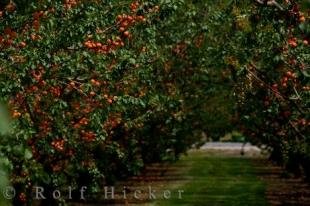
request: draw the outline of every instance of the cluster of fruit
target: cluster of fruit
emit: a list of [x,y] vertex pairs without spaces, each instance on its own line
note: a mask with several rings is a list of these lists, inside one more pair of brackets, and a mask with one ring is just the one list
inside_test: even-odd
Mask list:
[[133,1],[130,5],[130,8],[132,12],[136,12],[138,8],[140,5],[138,1],[134,2]]
[[130,33],[129,33],[128,29],[136,23],[139,22],[145,22],[146,20],[146,18],[144,16],[140,15],[131,15],[121,14],[123,15],[118,15],[116,20],[119,31],[125,37],[130,37]]
[[39,30],[40,26],[40,18],[44,16],[44,12],[42,11],[38,11],[33,13],[33,18],[32,27],[37,31]]
[[18,195],[18,199],[19,199],[21,203],[25,203],[27,201],[27,197],[25,193],[23,192]]
[[44,119],[41,123],[40,121],[39,128],[40,132],[40,136],[46,136],[50,131],[51,133],[52,128],[51,130],[51,123],[49,121],[45,120]]
[[52,87],[50,89],[50,93],[56,98],[60,97],[61,95],[61,88],[57,86]]
[[[4,7],[2,11],[0,8],[0,18],[4,16],[5,12],[9,12],[10,13],[15,11],[16,9],[16,4],[12,1],[8,1],[10,2],[6,1],[8,2]],[[2,3],[0,4],[4,4],[6,3]]]
[[90,131],[81,130],[81,136],[83,140],[87,142],[91,142],[95,140],[96,136],[96,134],[94,132]]
[[66,9],[70,9],[78,4],[78,1],[76,0],[64,0],[64,6]]
[[[14,43],[17,43],[13,40],[17,39],[18,34],[9,27],[8,27],[4,29],[4,35],[0,36],[0,46],[7,46],[5,47],[13,46],[21,48],[25,48],[27,45],[28,44],[24,41],[20,41],[18,44],[14,45]],[[36,31],[38,31],[40,27],[40,19],[46,15],[46,12],[42,11],[37,11],[32,14],[33,19],[32,24],[32,28]],[[33,33],[29,35],[32,40],[37,40],[41,39],[40,35],[39,35]],[[22,33],[24,33],[28,31],[30,27],[29,24],[25,24],[25,26],[22,30]],[[1,10],[0,13],[0,19],[3,15],[3,13]],[[53,10],[49,10],[48,12],[52,11]]]
[[103,95],[103,96],[109,104],[111,104],[115,101],[116,101],[118,97],[116,96],[110,96],[106,94]]
[[304,118],[298,120],[298,124],[304,126],[310,126],[310,122],[308,119],[308,121]]
[[125,45],[121,38],[119,37],[114,38],[116,39],[108,39],[106,43],[104,44],[97,42],[93,40],[86,40],[88,41],[84,42],[84,46],[89,49],[93,51],[98,53],[107,54],[115,50],[120,47],[121,47]]
[[[143,16],[134,14],[130,15],[124,14],[122,14],[117,16],[116,21],[116,28],[117,26],[119,33],[120,31],[120,35],[115,37],[113,40],[113,38],[109,39],[104,43],[103,43],[88,39],[88,40],[83,43],[85,47],[98,53],[107,54],[117,49],[117,48],[125,46],[125,42],[124,44],[125,39],[130,39],[132,36],[129,30],[129,29],[137,23],[142,22],[146,22],[146,18]],[[141,5],[137,2],[133,2],[130,6],[132,12],[136,12],[138,7]],[[98,32],[101,33],[103,32]]]
[[94,86],[99,87],[101,85],[100,81],[99,81],[95,79],[91,79],[91,84]]
[[11,116],[14,118],[19,118],[22,114],[17,110],[15,110],[13,111]]
[[110,131],[117,127],[120,123],[121,125],[122,119],[121,114],[119,113],[115,113],[117,114],[110,114],[103,126],[104,126],[104,127],[106,131]]
[[1,35],[0,36],[0,48],[3,47],[9,47],[13,45],[14,43],[14,41],[17,37],[17,33],[10,28],[11,27],[6,27],[3,32],[5,34]]
[[56,150],[59,151],[63,151],[64,149],[65,140],[63,139],[55,139],[57,140],[53,140],[51,143],[52,147]]
[[287,87],[288,82],[289,80],[294,81],[295,81],[297,77],[296,73],[294,73],[290,71],[288,71],[288,73],[287,71],[283,77],[282,76],[281,82],[281,86],[283,87]]
[[296,37],[293,37],[289,39],[288,42],[289,46],[293,47],[291,48],[296,48],[298,46],[297,39]]
[[76,128],[76,129],[81,127],[82,126],[87,126],[89,124],[89,120],[85,117],[84,117],[82,118],[78,121],[78,122],[74,124],[74,128]]
[[[288,45],[293,48],[296,48],[298,45],[298,39],[295,37],[293,37],[288,40]],[[309,42],[307,38],[306,38],[302,40],[302,43],[306,46],[310,45],[309,44]]]
[[303,86],[302,89],[306,91],[310,91],[310,86]]

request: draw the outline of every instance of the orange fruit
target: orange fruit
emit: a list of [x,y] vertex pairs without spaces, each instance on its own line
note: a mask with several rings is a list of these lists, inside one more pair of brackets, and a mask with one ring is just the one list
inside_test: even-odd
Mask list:
[[303,16],[300,16],[299,21],[301,22],[305,22],[306,20],[305,16],[301,15]]
[[20,45],[21,49],[22,48],[26,47],[26,43],[25,42],[21,42]]
[[128,31],[126,31],[123,33],[125,37],[128,37],[130,34],[130,32]]

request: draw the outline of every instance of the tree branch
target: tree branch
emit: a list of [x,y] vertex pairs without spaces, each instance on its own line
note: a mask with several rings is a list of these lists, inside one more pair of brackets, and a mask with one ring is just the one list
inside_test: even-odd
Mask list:
[[256,2],[262,5],[274,6],[281,10],[282,12],[284,9],[279,3],[274,0],[256,0]]

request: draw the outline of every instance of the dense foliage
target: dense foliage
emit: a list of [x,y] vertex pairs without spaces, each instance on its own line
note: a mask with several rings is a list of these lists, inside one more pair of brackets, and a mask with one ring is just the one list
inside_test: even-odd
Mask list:
[[[206,69],[207,55],[206,38],[208,16],[205,12],[209,7],[198,2],[185,4],[181,1],[112,2],[108,1],[47,1],[9,1],[1,9],[0,29],[1,55],[0,69],[1,101],[7,102],[13,119],[11,131],[1,138],[1,153],[7,157],[6,166],[11,175],[11,181],[18,194],[14,200],[14,205],[31,204],[33,186],[37,185],[45,188],[45,196],[52,200],[51,191],[70,186],[77,189],[87,185],[90,193],[96,192],[105,184],[112,184],[116,179],[135,174],[147,163],[176,159],[201,137],[196,135],[203,127],[205,100],[209,93],[215,95],[215,91],[208,87],[210,83]],[[53,204],[49,199],[42,205]]]
[[240,129],[254,143],[268,146],[272,151],[272,157],[290,168],[298,169],[301,165],[309,175],[310,148],[309,139],[309,23],[307,11],[303,11],[301,6],[308,6],[295,1],[229,1],[181,0],[177,1],[161,0],[139,1],[58,0],[50,1],[15,0],[0,3],[0,100],[7,103],[13,119],[10,131],[2,135],[0,153],[6,157],[3,161],[12,183],[18,194],[14,200],[15,205],[31,205],[31,192],[35,184],[46,188],[45,195],[50,197],[52,190],[70,186],[75,189],[85,186],[91,187],[90,193],[98,191],[104,184],[112,184],[117,179],[138,173],[145,164],[166,160],[175,160],[193,144],[199,142],[201,130],[216,139],[240,125]]
[[[271,158],[297,174],[305,173],[310,178],[310,132],[309,128],[310,90],[309,84],[310,76],[310,49],[309,45],[310,37],[309,10],[309,1],[271,1],[267,4],[259,1],[252,5],[239,4],[234,6],[232,10],[232,16],[234,20],[235,33],[230,36],[231,41],[227,44],[229,64],[238,75],[238,81],[236,87],[236,94],[238,98],[238,105],[239,119],[242,124],[242,130],[249,138],[254,143],[267,146],[271,151]],[[242,47],[239,45],[247,45]]]

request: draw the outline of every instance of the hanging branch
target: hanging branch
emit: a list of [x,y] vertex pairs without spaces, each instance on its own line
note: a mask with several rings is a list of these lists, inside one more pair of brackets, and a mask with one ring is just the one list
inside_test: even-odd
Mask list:
[[262,5],[274,6],[281,10],[282,12],[284,9],[279,3],[274,0],[256,0],[256,2]]
[[[275,90],[268,84],[260,78],[258,77],[248,69],[247,71],[253,75],[254,75],[254,76],[257,80],[263,84],[268,88],[274,93],[278,95],[282,100],[287,101],[293,104],[301,114],[305,114],[306,112],[294,101],[288,97],[283,95],[277,91]],[[254,63],[252,63],[251,61],[250,66],[257,71],[259,71],[257,67]]]

